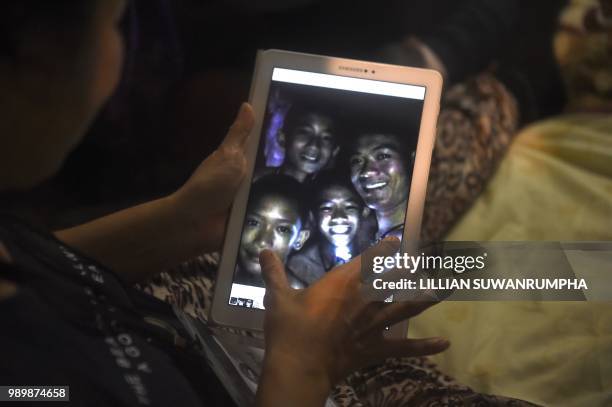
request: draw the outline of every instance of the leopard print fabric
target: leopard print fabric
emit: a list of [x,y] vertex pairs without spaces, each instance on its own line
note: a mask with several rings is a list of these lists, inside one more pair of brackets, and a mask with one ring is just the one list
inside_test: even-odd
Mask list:
[[216,275],[216,267],[219,257],[217,253],[203,255],[182,264],[171,272],[164,272],[151,279],[146,284],[136,285],[141,290],[181,309],[191,316],[201,321],[207,321],[212,302],[212,297]]
[[[500,82],[490,75],[481,75],[463,84],[456,85],[445,94],[438,124],[438,135],[432,161],[423,224],[423,238],[427,240],[440,239],[469,207],[482,191],[510,143],[518,125],[518,115],[515,101]],[[331,396],[339,407],[402,406],[528,406],[532,404],[523,401],[478,393],[443,374],[427,358],[404,358],[400,359],[388,359],[385,363],[356,372],[335,388]],[[218,261],[218,255],[203,255],[184,264],[172,271],[162,273],[140,288],[146,292],[180,308],[197,319],[206,323],[211,304]]]
[[389,359],[383,364],[358,371],[347,378],[345,382],[335,387],[331,397],[338,406],[345,407],[371,407],[380,406],[389,407],[412,406],[432,407],[455,406],[472,406],[476,407],[501,406],[525,407],[533,404],[520,400],[474,392],[471,388],[460,384],[450,377],[441,373],[433,363],[426,358],[402,358],[400,359]]
[[[402,358],[385,360],[382,364],[357,371],[340,384],[335,387],[331,395],[332,399],[338,407],[370,407],[421,406],[425,407],[466,406],[482,407],[493,406],[503,406],[524,407],[533,405],[520,400],[478,393],[440,372],[433,363],[426,358]],[[140,288],[155,296],[179,307],[192,316],[206,323],[211,304],[217,265],[217,256],[205,255],[183,264],[171,273],[163,273]],[[238,335],[248,333],[232,330]]]
[[422,239],[426,241],[440,240],[470,207],[485,187],[504,155],[518,129],[519,118],[518,109],[515,99],[506,89],[504,85],[489,74],[484,74],[450,88],[443,97],[438,123],[436,143],[433,153],[423,217]]

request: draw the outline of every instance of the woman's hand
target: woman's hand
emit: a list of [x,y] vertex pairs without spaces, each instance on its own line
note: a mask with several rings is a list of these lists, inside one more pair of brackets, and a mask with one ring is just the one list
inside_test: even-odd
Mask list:
[[254,114],[250,104],[244,103],[241,107],[238,114],[225,139],[215,152],[205,159],[195,171],[190,178],[171,198],[176,206],[178,213],[187,218],[189,224],[193,225],[201,238],[202,252],[217,250],[222,246],[228,214],[238,188],[245,175],[246,170],[245,147],[248,137],[254,123]]
[[237,117],[220,147],[199,166],[185,185],[172,195],[132,207],[76,227],[56,232],[56,236],[67,244],[75,247],[119,273],[127,282],[139,282],[204,252],[218,249],[222,244],[228,213],[236,192],[245,174],[245,145],[254,122],[254,114],[250,105],[243,104]]
[[[433,305],[433,301],[385,303],[368,301],[363,293],[360,275],[361,258],[356,259],[327,273],[324,278],[305,290],[294,290],[289,287],[282,262],[270,251],[264,251],[260,258],[267,291],[265,299],[266,314],[264,327],[266,344],[266,357],[263,376],[258,395],[258,405],[287,405],[300,406],[321,405],[333,385],[358,368],[381,362],[390,357],[419,356],[438,353],[448,348],[450,342],[439,338],[417,339],[391,339],[383,336],[384,328],[416,315]],[[392,255],[399,247],[398,239],[390,239],[382,242],[375,250],[381,255]]]

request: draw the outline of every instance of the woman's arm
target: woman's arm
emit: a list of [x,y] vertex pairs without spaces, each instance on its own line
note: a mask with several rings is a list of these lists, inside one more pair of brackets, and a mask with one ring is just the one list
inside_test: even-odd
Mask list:
[[130,282],[140,281],[201,253],[219,249],[222,243],[229,209],[245,172],[244,147],[254,121],[253,109],[248,104],[244,104],[221,146],[201,164],[184,186],[170,196],[130,208],[74,228],[56,232],[57,237],[114,270]]
[[180,210],[179,205],[174,196],[169,196],[115,213],[73,228],[56,232],[56,236],[64,242],[80,250],[118,273],[129,282],[137,282],[156,272],[174,266],[180,262],[201,253],[205,246],[206,234],[201,234],[197,219],[190,220],[187,214]]

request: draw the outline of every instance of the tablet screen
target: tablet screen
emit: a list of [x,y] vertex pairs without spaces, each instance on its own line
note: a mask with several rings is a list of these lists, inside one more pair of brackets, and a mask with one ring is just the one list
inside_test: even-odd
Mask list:
[[389,236],[402,237],[406,211],[425,95],[426,87],[279,68],[274,68],[253,179],[251,185],[229,301],[230,305],[262,309],[265,290],[258,258],[263,249],[274,250],[285,264],[288,280],[294,288],[303,288],[312,284],[335,266],[345,263],[382,238]]

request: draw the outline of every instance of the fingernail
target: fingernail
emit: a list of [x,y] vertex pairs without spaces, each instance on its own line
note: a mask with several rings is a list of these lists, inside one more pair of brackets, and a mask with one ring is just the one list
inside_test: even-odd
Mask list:
[[243,102],[240,107],[238,113],[235,119],[239,121],[244,119],[244,116],[246,112],[248,104],[245,102]]
[[450,346],[450,341],[444,338],[435,338],[431,340],[432,345],[434,345],[444,347],[446,347]]
[[383,241],[390,242],[398,242],[401,240],[398,237],[394,236],[391,236],[384,238]]

